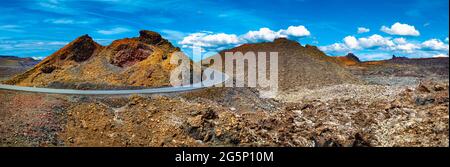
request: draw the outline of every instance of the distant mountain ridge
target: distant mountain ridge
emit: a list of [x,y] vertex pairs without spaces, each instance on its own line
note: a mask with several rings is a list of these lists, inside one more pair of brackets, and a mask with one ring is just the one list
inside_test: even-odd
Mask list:
[[346,56],[340,56],[334,57],[340,62],[339,64],[345,68],[349,69],[353,74],[360,75],[381,75],[404,76],[408,76],[424,78],[436,76],[443,77],[449,77],[448,67],[449,69],[449,58],[447,57],[416,58],[400,57],[393,55],[391,59],[375,61],[358,61],[357,57],[353,54],[350,53]]
[[25,71],[39,63],[39,60],[36,60],[32,58],[27,57],[23,58],[15,56],[8,56],[0,55],[0,80],[3,80],[8,79],[13,76],[17,74],[19,74]]
[[28,57],[9,56],[4,55],[0,55],[0,66],[18,67],[22,67],[26,68],[27,67],[36,65],[40,60],[36,60],[32,58]]

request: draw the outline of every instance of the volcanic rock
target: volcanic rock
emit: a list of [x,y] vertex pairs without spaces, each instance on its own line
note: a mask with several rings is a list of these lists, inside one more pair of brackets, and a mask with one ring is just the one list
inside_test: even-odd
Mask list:
[[141,30],[143,31],[140,31],[139,41],[150,44],[158,44],[162,39],[161,35],[155,32],[146,30]]
[[348,53],[346,56],[347,58],[356,62],[360,63],[361,62],[357,56],[356,56],[352,53]]
[[51,65],[49,66],[45,66],[41,68],[41,71],[44,73],[49,73],[53,72],[56,68],[56,67]]
[[98,45],[91,37],[87,35],[84,35],[76,39],[67,46],[66,51],[61,54],[60,57],[61,60],[65,60],[65,59],[69,60],[73,60],[77,62],[80,62],[85,61],[90,58],[95,50],[97,49]]
[[360,63],[361,63],[360,59],[352,53],[349,53],[345,56],[337,56],[336,58],[339,62],[339,64],[346,66],[351,66],[356,65]]
[[393,55],[392,56],[391,60],[404,60],[409,58],[406,57],[400,57]]

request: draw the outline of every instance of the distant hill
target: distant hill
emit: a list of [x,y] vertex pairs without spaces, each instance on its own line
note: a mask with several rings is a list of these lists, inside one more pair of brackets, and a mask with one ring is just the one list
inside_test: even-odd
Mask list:
[[360,59],[352,53],[349,53],[345,56],[337,56],[336,58],[339,62],[340,64],[348,66],[353,65],[358,65],[356,64],[361,63]]
[[36,65],[39,61],[29,57],[25,57],[23,58],[15,56],[10,56],[0,55],[0,66],[3,67],[21,67],[25,68]]
[[169,85],[170,71],[176,67],[170,63],[170,59],[173,52],[179,51],[179,48],[175,47],[158,33],[146,30],[142,30],[139,37],[116,40],[107,46],[102,46],[94,41],[90,36],[84,35],[79,37],[45,59],[28,71],[13,78],[4,83],[26,86],[51,87],[67,87],[81,89],[114,88],[115,87],[160,87]]
[[15,75],[23,72],[34,66],[39,63],[39,60],[36,60],[32,58],[23,58],[14,56],[10,56],[0,55],[0,80],[4,80],[9,78]]
[[[307,45],[303,46],[297,42],[284,38],[279,38],[271,42],[266,42],[251,44],[246,44],[230,49],[222,51],[216,56],[220,56],[224,61],[225,52],[243,52],[243,53],[251,51],[256,52],[278,52],[279,82],[279,87],[283,90],[295,89],[299,87],[312,88],[343,83],[354,83],[360,81],[344,68],[339,65],[339,61],[332,57],[328,56],[317,48],[316,46]],[[267,60],[267,67],[269,64],[269,60]],[[205,60],[213,59],[211,57]]]
[[368,75],[391,76],[407,76],[424,78],[435,77],[443,77],[448,78],[449,74],[449,57],[419,58],[414,58],[400,57],[393,55],[391,59],[386,60],[374,61],[368,61],[362,62],[354,58],[358,58],[353,54],[350,53],[346,56],[335,57],[340,61],[340,64],[350,70],[353,74],[360,75]]

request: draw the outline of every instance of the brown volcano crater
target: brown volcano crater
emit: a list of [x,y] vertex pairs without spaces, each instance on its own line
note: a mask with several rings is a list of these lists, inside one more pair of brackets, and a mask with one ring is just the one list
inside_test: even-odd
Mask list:
[[140,61],[144,60],[153,53],[153,49],[149,46],[143,43],[134,41],[132,42],[117,44],[118,46],[113,49],[113,53],[111,58],[110,61],[111,64],[121,67],[126,67],[131,66]]

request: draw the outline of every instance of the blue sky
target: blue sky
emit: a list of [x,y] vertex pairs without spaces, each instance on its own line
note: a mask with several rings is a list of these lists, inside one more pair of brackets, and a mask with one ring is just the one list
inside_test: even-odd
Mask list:
[[352,52],[364,60],[373,60],[390,58],[394,54],[399,56],[418,57],[448,56],[449,48],[448,44],[449,16],[448,0],[354,0],[283,0],[279,1],[251,0],[244,1],[220,0],[209,1],[205,0],[188,1],[180,0],[139,1],[133,0],[86,0],[82,1],[68,0],[43,0],[39,1],[25,0],[17,0],[13,1],[3,0],[0,6],[2,13],[0,17],[0,55],[10,55],[34,57],[44,57],[49,55],[77,37],[87,33],[101,44],[106,45],[115,39],[138,36],[138,30],[145,29],[159,32],[166,38],[189,54],[193,44],[199,44],[207,51],[215,51],[236,46],[245,43],[268,41],[278,37],[286,37],[298,41],[302,44],[310,44],[315,45],[330,55],[344,55],[348,52]]

